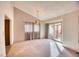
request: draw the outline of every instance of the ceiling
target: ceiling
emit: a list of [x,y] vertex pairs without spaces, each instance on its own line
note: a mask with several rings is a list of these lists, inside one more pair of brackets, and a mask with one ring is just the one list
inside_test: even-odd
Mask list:
[[72,1],[74,2],[70,1],[19,1],[21,2],[17,1],[19,2],[14,2],[14,6],[19,9],[20,9],[25,12],[35,17],[36,17],[41,20],[48,20],[48,19],[62,15],[76,10],[78,9],[78,2]]

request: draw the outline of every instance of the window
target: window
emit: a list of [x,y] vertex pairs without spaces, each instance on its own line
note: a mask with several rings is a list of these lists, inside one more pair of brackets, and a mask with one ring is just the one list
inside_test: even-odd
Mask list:
[[34,24],[34,32],[39,32],[39,25],[38,24]]
[[25,25],[25,32],[32,32],[32,24],[30,23],[26,24]]
[[26,22],[24,26],[25,30],[25,40],[29,40],[38,39],[40,38],[40,24],[35,24],[31,22],[30,23],[27,22],[27,24]]
[[34,28],[33,35],[33,39],[39,39],[40,37],[40,29],[39,31],[40,27],[39,24],[34,24]]
[[61,22],[59,23],[49,24],[49,25],[48,29],[49,27],[48,32],[48,38],[54,39],[60,41],[61,41],[62,37],[62,23]]

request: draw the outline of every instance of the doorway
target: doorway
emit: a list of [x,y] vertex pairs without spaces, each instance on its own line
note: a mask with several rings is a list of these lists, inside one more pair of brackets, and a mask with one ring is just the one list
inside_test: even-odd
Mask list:
[[5,45],[8,46],[10,45],[10,20],[9,19],[5,19]]
[[9,19],[5,19],[4,23],[5,25],[4,24],[5,32],[5,42],[6,54],[6,56],[9,50],[10,44],[10,20]]

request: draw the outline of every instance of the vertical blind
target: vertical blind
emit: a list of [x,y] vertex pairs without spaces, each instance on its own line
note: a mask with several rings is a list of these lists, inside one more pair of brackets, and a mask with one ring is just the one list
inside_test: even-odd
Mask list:
[[25,38],[26,40],[35,39],[39,39],[40,37],[40,28],[39,24],[27,23],[24,25],[25,29]]

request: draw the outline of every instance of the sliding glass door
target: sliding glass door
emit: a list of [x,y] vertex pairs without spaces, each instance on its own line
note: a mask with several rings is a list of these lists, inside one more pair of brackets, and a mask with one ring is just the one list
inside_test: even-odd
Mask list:
[[40,39],[40,25],[38,24],[34,24],[34,28],[33,35],[33,39]]
[[26,23],[25,26],[25,39],[28,40],[32,40],[33,38],[31,37],[33,37],[32,33],[33,35],[33,27],[32,23]]
[[24,27],[25,25],[25,40],[29,40],[38,39],[40,38],[40,24],[36,24],[29,22],[31,23],[25,23]]
[[62,23],[61,22],[57,23],[49,24],[48,29],[49,27],[48,32],[48,38],[54,39],[60,41],[62,41]]

